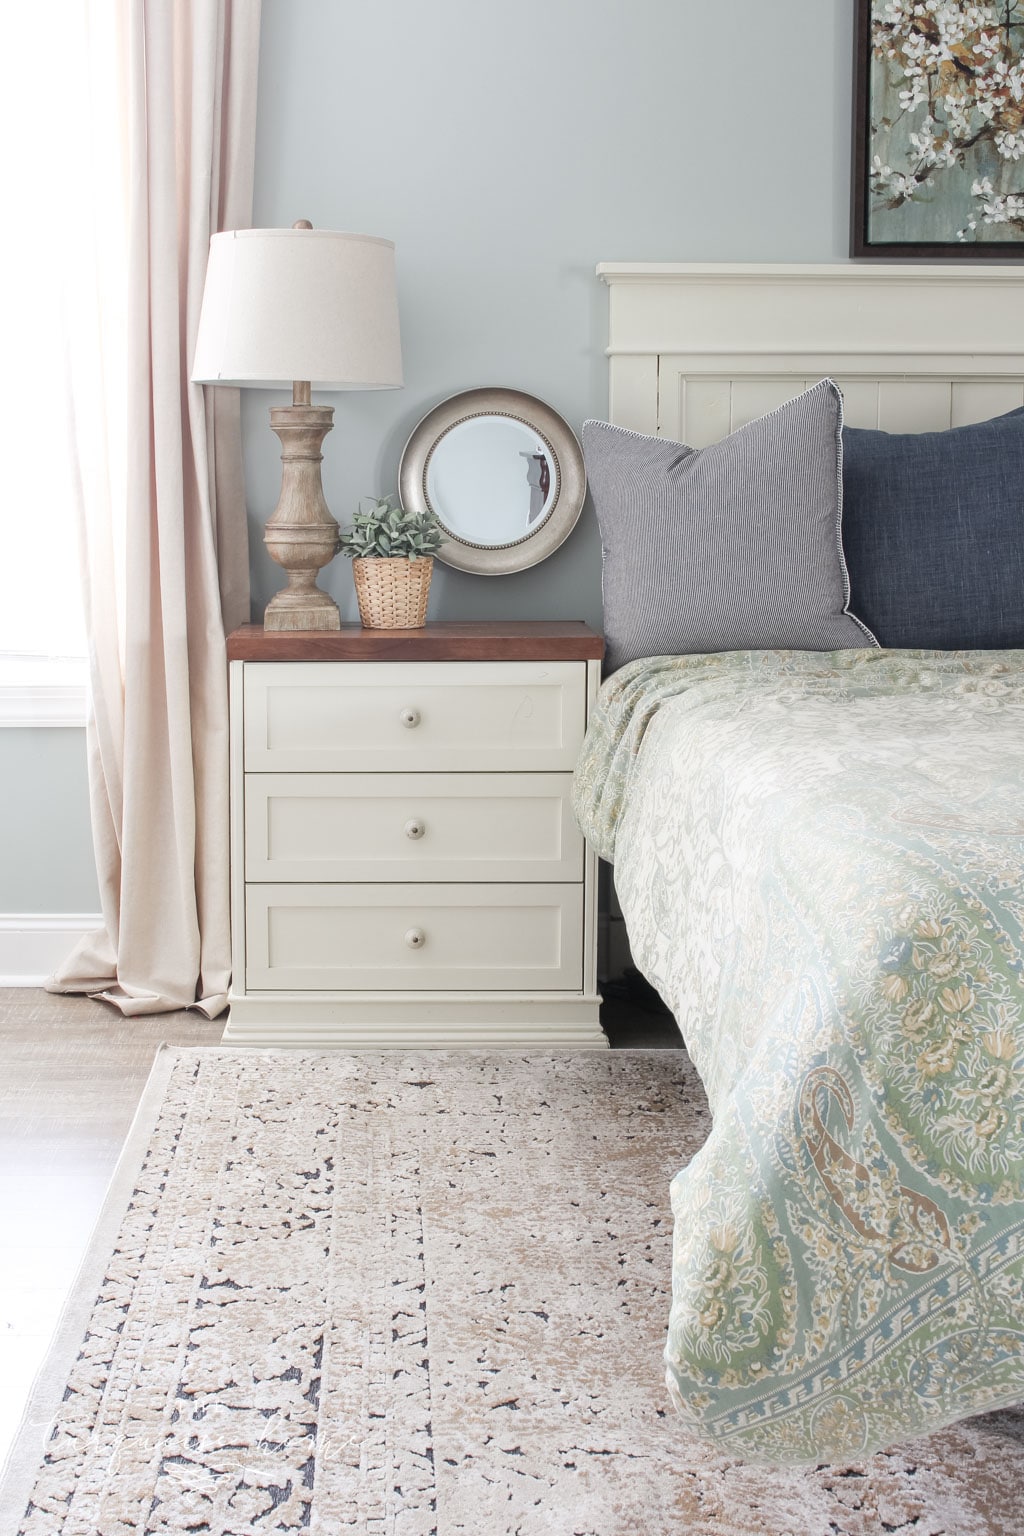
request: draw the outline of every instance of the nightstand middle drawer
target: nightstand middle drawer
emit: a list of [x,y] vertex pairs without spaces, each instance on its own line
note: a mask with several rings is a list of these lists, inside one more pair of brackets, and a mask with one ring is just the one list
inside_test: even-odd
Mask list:
[[584,844],[571,814],[571,774],[249,774],[245,781],[245,856],[247,881],[314,881],[321,882],[438,881],[567,882],[583,880]]

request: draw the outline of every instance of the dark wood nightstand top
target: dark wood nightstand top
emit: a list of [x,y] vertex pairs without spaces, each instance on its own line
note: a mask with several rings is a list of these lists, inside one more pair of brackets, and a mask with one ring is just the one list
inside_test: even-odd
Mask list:
[[563,661],[601,659],[604,653],[604,639],[581,621],[529,620],[430,622],[424,628],[395,630],[364,629],[360,624],[343,624],[340,631],[267,632],[258,624],[243,625],[227,636],[228,660],[279,662],[284,661],[372,661],[376,660],[433,661]]

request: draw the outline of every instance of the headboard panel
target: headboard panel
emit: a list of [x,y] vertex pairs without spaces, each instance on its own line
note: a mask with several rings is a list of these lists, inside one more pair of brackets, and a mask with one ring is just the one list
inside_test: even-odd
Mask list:
[[941,430],[994,416],[1024,404],[1024,267],[957,267],[885,265],[781,266],[601,263],[597,271],[610,288],[610,421],[642,432],[674,438],[700,448],[788,400],[823,376],[833,377],[844,391],[847,422],[892,431]]

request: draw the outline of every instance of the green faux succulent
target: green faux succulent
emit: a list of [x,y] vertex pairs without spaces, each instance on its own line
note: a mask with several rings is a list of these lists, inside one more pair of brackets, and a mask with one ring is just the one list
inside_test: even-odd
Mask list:
[[350,527],[341,533],[339,539],[340,552],[350,558],[387,558],[404,557],[413,560],[434,555],[443,541],[443,534],[436,515],[430,510],[419,513],[405,510],[391,497],[375,500],[369,510],[363,511],[362,501]]

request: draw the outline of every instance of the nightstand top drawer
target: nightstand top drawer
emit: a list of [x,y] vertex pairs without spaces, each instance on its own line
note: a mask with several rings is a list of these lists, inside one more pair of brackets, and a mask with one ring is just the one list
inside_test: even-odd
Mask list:
[[375,663],[318,662],[312,663],[247,663],[244,670],[245,770],[295,772],[396,771],[570,771],[573,767],[584,735],[586,712],[586,664],[578,662],[385,662]]

